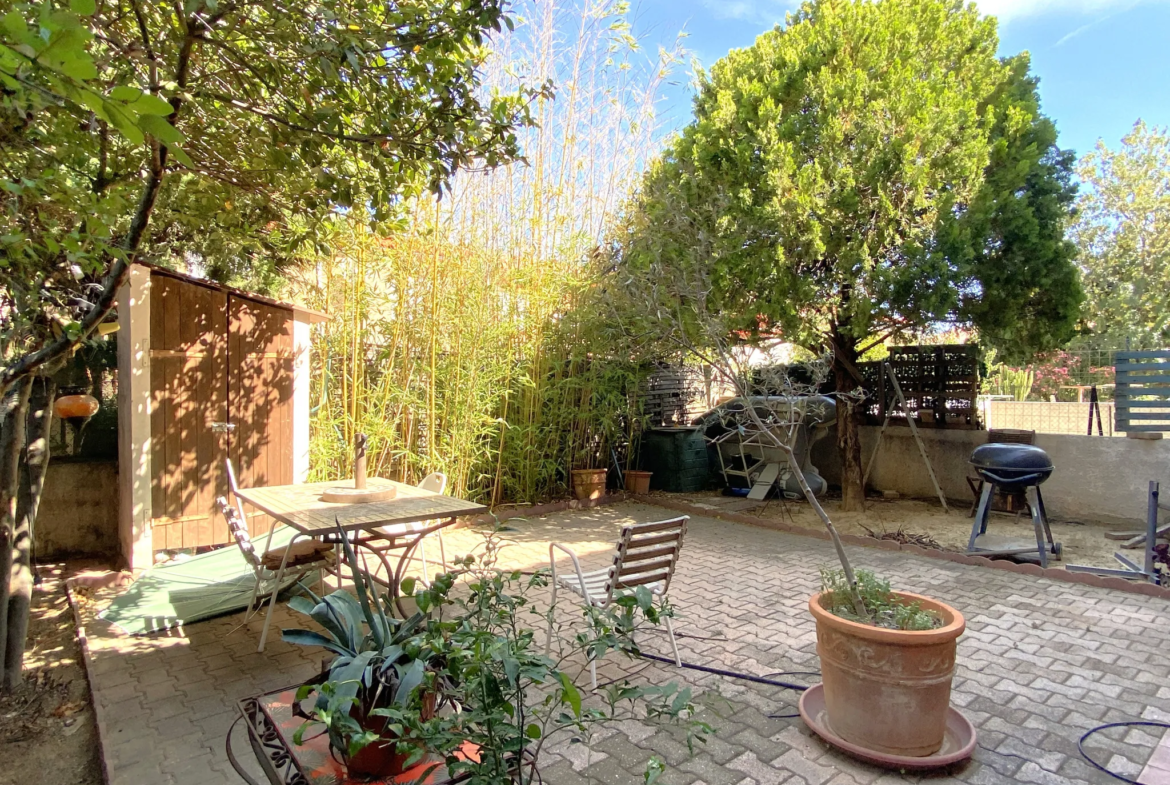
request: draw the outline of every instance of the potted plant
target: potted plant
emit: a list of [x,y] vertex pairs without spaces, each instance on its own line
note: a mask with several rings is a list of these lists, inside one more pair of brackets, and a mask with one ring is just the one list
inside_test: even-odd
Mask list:
[[[538,768],[542,747],[564,733],[586,743],[599,726],[621,719],[680,724],[686,728],[688,745],[704,740],[712,728],[695,718],[689,690],[674,684],[640,686],[621,678],[591,694],[586,687],[590,658],[603,659],[610,651],[635,656],[634,632],[643,624],[658,624],[672,609],[643,589],[616,600],[604,610],[579,606],[586,619],[574,623],[572,633],[558,636],[550,656],[545,656],[543,635],[538,639],[526,618],[543,627],[554,608],[538,608],[532,594],[548,587],[548,570],[525,576],[521,571],[501,569],[497,565],[504,530],[498,528],[487,535],[480,550],[457,561],[454,572],[413,594],[420,609],[440,619],[432,623],[443,665],[439,674],[448,698],[460,711],[441,713],[423,729],[429,747],[445,758],[449,777],[475,785],[528,784],[541,782]],[[647,763],[647,781],[653,782],[661,772],[662,761],[652,757]],[[475,754],[464,754],[471,744]]]
[[822,571],[822,590],[810,599],[809,608],[816,621],[825,704],[832,730],[842,738],[867,749],[891,755],[921,757],[936,753],[942,745],[948,711],[957,640],[965,626],[963,615],[946,604],[916,594],[892,591],[889,584],[865,569],[856,571],[857,583],[868,617],[857,615],[843,571]]
[[592,500],[600,498],[605,494],[608,470],[604,469],[580,469],[572,470],[572,487],[575,498],[579,500]]
[[[453,569],[418,591],[412,578],[403,582],[403,593],[412,596],[420,611],[406,621],[389,618],[390,600],[377,595],[370,577],[353,570],[356,597],[343,590],[322,598],[294,598],[291,605],[315,619],[325,631],[284,630],[284,638],[294,643],[324,647],[337,655],[323,674],[298,690],[298,702],[317,694],[293,740],[298,745],[312,728],[327,728],[334,751],[352,775],[388,777],[421,764],[446,767],[448,777],[473,785],[530,784],[540,781],[538,762],[543,744],[564,732],[586,740],[597,725],[620,718],[682,723],[688,728],[688,742],[704,740],[711,728],[695,718],[689,691],[674,684],[641,687],[619,680],[592,696],[578,684],[587,677],[589,657],[602,658],[610,651],[636,653],[632,635],[641,622],[657,623],[671,609],[645,591],[624,598],[605,609],[584,609],[587,632],[568,637],[550,658],[524,620],[546,619],[534,606],[529,593],[547,586],[546,570],[529,576],[496,568],[501,529],[488,534],[481,552],[454,560]],[[365,758],[390,759],[386,770],[370,771]],[[647,764],[648,773],[661,773],[662,762],[654,757]],[[353,564],[352,550],[346,545],[348,561]]]
[[[311,593],[291,598],[289,605],[316,621],[324,630],[282,629],[282,637],[291,643],[322,647],[336,655],[320,675],[298,688],[296,712],[307,721],[294,733],[294,742],[301,745],[305,733],[321,727],[328,733],[331,748],[352,774],[365,777],[394,777],[419,762],[427,752],[425,742],[412,732],[411,724],[402,721],[408,714],[425,723],[436,715],[441,697],[441,658],[426,634],[428,621],[422,612],[404,620],[393,618],[385,599],[378,597],[371,578],[355,567],[352,572],[356,596],[342,589],[320,599]],[[350,565],[356,564],[350,545],[342,536]],[[315,700],[307,711],[301,707],[314,694]]]
[[632,493],[641,494],[645,494],[649,492],[649,486],[652,472],[648,471],[636,470],[630,470],[625,471],[625,490]]

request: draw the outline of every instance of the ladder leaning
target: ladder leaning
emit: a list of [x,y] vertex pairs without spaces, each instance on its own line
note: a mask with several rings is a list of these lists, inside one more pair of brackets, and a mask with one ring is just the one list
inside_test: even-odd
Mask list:
[[[949,512],[947,501],[935,474],[915,421],[910,412],[896,375],[890,363],[883,363],[883,369],[891,381],[900,409],[904,414],[926,468],[935,491],[945,512]],[[870,473],[880,450],[882,440],[891,419],[891,411],[887,410],[878,438],[863,476],[863,487],[867,484]]]

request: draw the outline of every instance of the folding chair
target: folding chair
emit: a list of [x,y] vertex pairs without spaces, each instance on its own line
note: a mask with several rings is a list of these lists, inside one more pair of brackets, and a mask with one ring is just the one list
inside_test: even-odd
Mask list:
[[[384,561],[385,554],[390,551],[409,547],[413,540],[409,539],[410,535],[423,531],[435,525],[434,519],[401,524],[397,524],[380,527],[376,530],[380,537],[388,541],[386,545],[374,546],[367,544],[367,548],[380,556],[389,570],[388,562]],[[441,495],[444,492],[448,476],[439,472],[431,472],[416,487]],[[422,581],[424,585],[430,586],[428,561],[426,555],[426,541],[433,535],[427,535],[417,544],[422,565]],[[445,546],[441,529],[433,533],[438,541],[440,549],[440,561],[444,573],[448,569],[445,557]],[[406,538],[406,542],[399,541]],[[394,576],[390,575],[388,580]]]
[[[263,606],[263,596],[270,596],[269,606],[258,650],[263,653],[275,603],[275,592],[286,579],[290,585],[314,570],[320,571],[334,572],[337,563],[333,544],[312,539],[305,539],[285,547],[276,548],[259,553],[251,540],[246,523],[238,509],[221,496],[216,498],[216,503],[227,524],[229,532],[255,575],[255,584],[241,626],[245,625]],[[262,597],[257,605],[257,596]]]
[[[657,522],[624,525],[610,567],[582,573],[577,555],[565,545],[553,542],[549,547],[552,584],[552,606],[556,605],[558,588],[564,588],[580,596],[587,606],[603,609],[615,599],[632,592],[637,586],[644,586],[656,597],[666,596],[679,557],[689,515]],[[564,551],[572,560],[574,574],[557,575],[556,550]],[[671,618],[664,616],[676,666],[681,666],[681,660]],[[550,652],[554,633],[553,616],[550,610],[546,653]],[[590,669],[593,688],[597,687],[596,662],[590,656]]]

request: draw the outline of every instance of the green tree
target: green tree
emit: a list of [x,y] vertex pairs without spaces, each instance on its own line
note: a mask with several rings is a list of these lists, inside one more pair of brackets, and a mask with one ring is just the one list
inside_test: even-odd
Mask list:
[[[529,122],[528,101],[548,89],[488,93],[480,82],[486,36],[510,25],[503,0],[406,0],[378,5],[358,0],[316,0],[291,8],[271,0],[190,0],[172,4],[122,0],[0,0],[0,299],[0,392],[7,450],[21,450],[21,439],[11,438],[29,405],[28,379],[33,373],[50,372],[106,318],[134,259],[161,261],[192,255],[223,276],[261,276],[300,242],[313,242],[322,219],[344,207],[379,220],[393,217],[406,197],[428,187],[439,192],[456,170],[496,166],[519,158],[515,127]],[[4,689],[18,681],[29,581],[0,581],[0,615],[14,622],[0,628],[0,654],[8,629]],[[14,574],[27,577],[26,546],[31,524],[18,530],[8,454],[0,457],[0,575],[16,547]],[[8,585],[20,587],[9,602]]]
[[[993,342],[1015,352],[1058,344],[1072,331],[1080,294],[1063,229],[1074,194],[1069,175],[1071,159],[1056,148],[1053,125],[1041,115],[1026,56],[1000,62],[995,21],[956,0],[824,0],[808,3],[750,48],[734,51],[701,79],[694,120],[648,174],[630,220],[614,241],[619,264],[642,268],[661,263],[702,272],[707,307],[738,315],[740,336],[781,336],[816,353],[831,351],[837,390],[844,395],[860,384],[854,363],[868,348],[894,335],[950,322],[979,326]],[[860,450],[854,406],[838,406],[838,446],[842,454],[844,509],[859,509],[863,503]],[[659,307],[678,308],[668,286],[646,295],[666,298]]]
[[1122,348],[1128,339],[1133,349],[1152,349],[1170,346],[1170,135],[1165,128],[1149,127],[1140,119],[1115,152],[1099,141],[1096,149],[1082,159],[1077,170],[1084,187],[1078,203],[1079,215],[1073,233],[1080,250],[1080,262],[1087,299],[1083,315],[1089,332],[1088,341],[1106,348]]

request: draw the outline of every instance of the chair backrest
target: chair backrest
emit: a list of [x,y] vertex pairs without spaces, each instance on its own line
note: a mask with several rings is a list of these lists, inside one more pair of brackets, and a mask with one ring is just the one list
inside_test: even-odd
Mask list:
[[226,498],[221,496],[216,498],[216,504],[224,518],[230,534],[236,543],[248,564],[254,569],[259,569],[260,561],[250,537],[245,520],[234,506],[229,503]]
[[626,589],[662,582],[661,594],[665,594],[669,587],[681,549],[689,515],[657,522],[632,524],[623,527],[607,583],[606,594],[611,597],[614,589]]
[[440,494],[444,492],[447,480],[447,476],[443,473],[439,472],[432,472],[425,477],[417,486],[421,489]]
[[225,458],[226,473],[230,490],[235,503],[235,507],[238,513],[239,518],[244,524],[246,529],[247,516],[244,510],[243,503],[238,494],[238,486],[236,477],[232,463],[230,458]]

